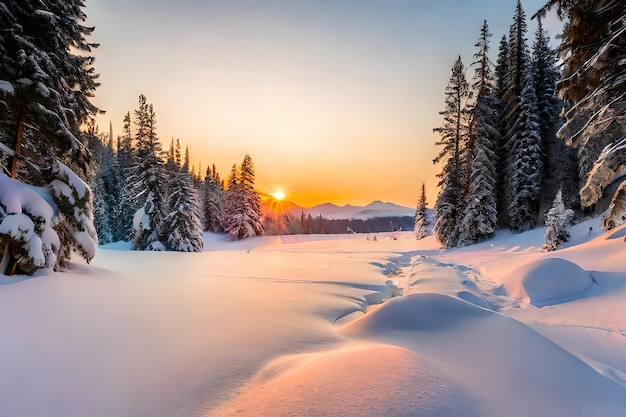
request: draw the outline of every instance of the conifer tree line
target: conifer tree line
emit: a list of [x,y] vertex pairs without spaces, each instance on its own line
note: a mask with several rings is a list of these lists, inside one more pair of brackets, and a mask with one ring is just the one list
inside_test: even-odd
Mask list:
[[490,62],[491,35],[486,20],[481,28],[470,68],[473,74],[468,81],[467,69],[460,56],[455,61],[446,91],[442,125],[434,129],[440,138],[437,145],[442,147],[434,162],[442,164],[442,170],[438,176],[440,190],[434,208],[436,221],[433,231],[439,242],[446,247],[457,247],[481,241],[490,237],[497,228],[509,228],[514,232],[527,231],[543,223],[543,217],[557,195],[558,190],[562,190],[563,202],[571,208],[578,204],[575,154],[567,143],[556,136],[562,123],[560,115],[563,104],[557,95],[557,82],[560,77],[560,71],[556,64],[556,53],[550,46],[548,37],[539,19],[531,48],[529,45],[526,14],[518,1],[508,36],[501,36],[496,63]]
[[241,165],[234,165],[226,182],[222,180],[214,165],[208,167],[203,178],[190,163],[189,148],[185,148],[184,155],[179,139],[171,139],[168,150],[163,150],[156,128],[156,114],[152,104],[148,103],[145,96],[140,95],[138,107],[132,114],[128,112],[124,118],[122,133],[113,142],[111,133],[107,136],[97,132],[98,128],[94,127],[91,135],[93,148],[97,149],[98,170],[92,182],[95,197],[96,227],[102,244],[122,240],[132,240],[132,248],[138,250],[166,250],[192,252],[202,251],[203,245],[202,232],[226,233],[231,239],[240,239],[263,234],[259,196],[254,187],[255,177],[253,162],[249,155],[245,156]]

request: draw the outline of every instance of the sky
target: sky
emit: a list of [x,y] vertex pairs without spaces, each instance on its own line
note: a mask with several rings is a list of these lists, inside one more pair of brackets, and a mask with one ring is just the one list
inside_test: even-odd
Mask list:
[[[407,0],[86,0],[87,24],[97,28],[90,40],[101,45],[93,53],[101,84],[92,102],[107,112],[97,118],[100,129],[107,132],[111,121],[114,135],[120,135],[124,113],[135,110],[140,93],[153,105],[157,116],[157,132],[166,149],[173,137],[189,148],[192,164],[203,171],[213,163],[224,179],[234,163],[240,164],[246,154],[251,156],[255,166],[257,190],[269,194],[282,190],[287,199],[305,207],[323,203],[363,205],[378,199],[411,207],[416,206],[422,183],[426,184],[428,205],[433,206],[438,191],[436,175],[441,168],[432,162],[438,151],[432,129],[440,125],[446,87],[454,60],[460,55],[466,65],[470,65],[483,20],[487,19],[491,32],[492,58],[495,62],[500,37],[508,33],[517,0],[430,1]],[[529,18],[546,0],[527,0],[522,3]],[[559,27],[556,18],[544,23],[553,39]],[[532,42],[535,21],[529,23],[528,37]]]

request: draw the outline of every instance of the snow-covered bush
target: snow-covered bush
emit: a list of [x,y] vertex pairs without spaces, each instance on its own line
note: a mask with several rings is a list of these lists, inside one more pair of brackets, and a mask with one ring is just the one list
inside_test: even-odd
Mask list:
[[570,224],[575,213],[570,209],[565,209],[562,199],[562,193],[560,189],[556,194],[552,208],[545,214],[545,223],[547,227],[544,237],[546,243],[541,247],[546,251],[553,251],[569,239],[570,235],[567,228]]
[[52,221],[54,210],[46,199],[50,197],[46,189],[29,186],[12,179],[0,172],[0,274],[13,275],[19,273],[31,274],[40,268],[47,268],[55,265],[60,246],[60,241],[57,234],[52,228]]
[[51,168],[51,173],[54,179],[48,184],[54,203],[57,207],[58,213],[54,227],[59,237],[61,244],[58,258],[55,266],[55,270],[67,268],[72,251],[77,251],[88,263],[95,255],[98,240],[93,221],[93,202],[91,190],[74,172],[61,162],[54,161]]
[[55,161],[50,170],[53,179],[47,188],[31,186],[12,179],[0,172],[0,273],[11,275],[20,273],[31,274],[42,268],[53,268],[58,271],[67,268],[72,251],[77,251],[88,263],[96,253],[97,239],[93,223],[91,190],[80,178],[61,162]]

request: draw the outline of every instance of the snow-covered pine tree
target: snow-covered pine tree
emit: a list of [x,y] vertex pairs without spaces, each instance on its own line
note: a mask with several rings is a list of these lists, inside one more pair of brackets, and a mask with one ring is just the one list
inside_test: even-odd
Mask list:
[[118,241],[122,240],[126,241],[132,239],[133,220],[133,216],[138,207],[135,207],[134,200],[131,191],[133,174],[134,158],[134,153],[133,140],[131,128],[132,123],[129,111],[124,117],[122,135],[117,137],[117,164],[119,168],[119,174],[123,177],[120,182],[119,201],[115,216],[113,230],[113,240]]
[[223,211],[223,201],[224,195],[223,184],[214,164],[212,168],[208,167],[206,173],[205,179],[202,186],[203,197],[202,200],[202,211],[203,229],[215,233],[223,233],[224,229],[222,225],[221,215]]
[[90,188],[74,172],[61,162],[55,161],[49,172],[53,179],[48,187],[59,213],[58,218],[53,227],[59,237],[61,244],[56,259],[55,270],[63,270],[67,268],[73,251],[78,252],[88,263],[95,255],[98,242],[96,230],[93,224],[93,198]]
[[[35,0],[5,1],[0,11],[0,28],[4,29],[0,38],[0,77],[6,88],[1,89],[8,111],[0,113],[4,128],[9,129],[6,145],[13,151],[9,165],[12,176],[28,183],[42,185],[41,169],[49,168],[55,158],[60,158],[73,167],[89,172],[90,157],[80,133],[80,125],[88,118],[96,114],[97,110],[89,101],[98,85],[96,81],[98,76],[92,66],[93,58],[89,54],[95,45],[86,41],[93,29],[81,24],[87,19],[82,10],[82,1],[70,0],[43,3]],[[31,162],[22,163],[21,159]]]
[[546,243],[541,247],[547,251],[552,251],[556,249],[561,245],[566,242],[570,236],[569,232],[567,228],[570,225],[574,215],[573,210],[565,208],[562,198],[562,193],[559,188],[556,195],[551,209],[546,212],[545,217],[545,223],[547,227],[544,237]]
[[[427,236],[428,236],[427,228],[428,222],[426,214],[426,204],[427,206],[425,187],[425,183],[423,183],[421,188],[421,192],[420,197],[418,201],[415,218],[414,227],[414,232],[417,240],[420,240]],[[304,211],[302,217],[304,220]]]
[[162,157],[162,148],[156,133],[156,115],[151,104],[147,104],[146,99],[142,94],[139,99],[139,107],[136,111],[136,122],[137,127],[136,140],[137,146],[132,176],[130,178],[131,184],[131,190],[135,204],[138,208],[133,217],[133,250],[161,250],[165,248],[162,238],[161,226],[166,213],[167,203],[167,184],[168,176]]
[[563,104],[556,94],[557,83],[560,77],[560,72],[556,62],[556,54],[549,44],[549,37],[543,28],[542,20],[538,19],[533,46],[532,63],[532,71],[534,76],[537,99],[539,130],[542,139],[543,159],[544,165],[539,215],[540,219],[553,201],[558,189],[561,188],[568,206],[577,206],[578,196],[575,154],[571,148],[567,146],[563,140],[557,138],[556,133],[562,122],[560,115]]
[[446,247],[458,247],[460,236],[460,224],[464,214],[465,188],[465,182],[467,167],[463,165],[463,152],[469,137],[466,106],[470,95],[469,87],[465,74],[465,69],[460,56],[453,65],[451,76],[445,92],[445,108],[439,114],[443,116],[442,126],[432,130],[440,135],[440,140],[436,144],[444,147],[433,161],[433,163],[443,162],[442,172],[437,175],[441,179],[438,184],[441,188],[434,207],[436,221],[433,231],[439,242]]
[[476,101],[471,110],[472,121],[470,135],[474,140],[469,188],[467,197],[465,214],[461,226],[462,233],[460,240],[460,244],[468,244],[483,240],[491,236],[497,227],[497,175],[496,171],[497,157],[496,148],[500,140],[497,118],[497,102],[493,92],[493,84],[491,63],[488,57],[490,32],[485,20],[481,30],[479,41],[475,46],[479,49],[474,56],[474,74],[472,88],[475,93]]
[[[537,14],[540,18],[550,9],[556,7],[559,17],[566,19],[560,51],[564,63],[562,78],[559,83],[559,95],[565,103],[565,122],[557,135],[577,150],[580,184],[580,202],[582,207],[597,213],[604,211],[606,206],[599,203],[614,179],[616,173],[622,172],[626,153],[623,147],[617,146],[626,136],[626,113],[624,81],[626,77],[626,8],[623,1],[589,0],[550,0]],[[622,207],[626,205],[626,195],[623,191],[624,184],[619,187],[610,187],[611,207]],[[625,220],[618,218],[605,218],[605,226],[614,227],[620,225]],[[610,211],[617,214],[621,211]]]
[[263,234],[263,229],[260,211],[260,198],[254,187],[255,176],[252,161],[249,155],[246,155],[240,167],[233,165],[228,181],[228,188],[225,193],[224,226],[226,233],[234,240],[242,239]]
[[508,169],[507,186],[510,191],[510,201],[508,207],[509,226],[513,232],[522,232],[530,230],[536,226],[542,176],[542,155],[541,138],[538,128],[537,104],[532,73],[527,71],[523,89],[520,98],[520,111],[507,147],[509,151],[507,165]]
[[505,105],[504,96],[506,92],[506,77],[508,73],[508,42],[505,34],[500,41],[497,59],[494,71],[494,88],[493,93],[499,137],[498,141],[494,147],[496,164],[495,165],[497,182],[496,187],[497,216],[499,227],[508,227],[508,222],[506,204],[506,183],[503,179],[505,178],[505,155],[504,140],[507,130],[507,124],[505,114]]
[[184,164],[178,171],[171,174],[172,175],[169,186],[168,214],[163,221],[162,231],[167,250],[183,252],[201,252],[203,248],[203,241],[201,225],[199,217],[200,207],[199,196],[192,184],[191,175],[188,170],[188,164]]
[[96,130],[92,133],[88,133],[89,147],[97,163],[97,169],[95,175],[90,182],[94,197],[94,223],[98,236],[99,244],[105,244],[115,241],[115,224],[117,220],[120,198],[120,193],[124,179],[120,172],[117,158],[115,156],[112,140],[108,137],[97,133],[97,125]]
[[[49,245],[43,250],[47,261],[42,263],[32,257],[23,258],[21,271],[30,273],[37,269],[54,265],[56,269],[62,269],[67,263],[72,247],[89,261],[93,255],[94,240],[89,235],[93,228],[91,192],[74,173],[72,169],[86,178],[91,174],[92,159],[80,130],[80,126],[99,111],[89,101],[98,85],[90,51],[95,45],[86,41],[93,29],[82,24],[86,19],[83,2],[78,0],[46,2],[32,0],[2,1],[0,9],[0,139],[0,151],[9,157],[7,167],[12,177],[29,184],[44,187],[51,183],[49,193],[61,190],[69,194],[52,196],[59,201],[46,226],[54,226],[57,242],[55,250]],[[13,242],[24,249],[24,242]],[[34,246],[25,250],[38,251]]]
[[[520,0],[518,0],[510,29],[507,45],[506,72],[504,82],[504,93],[501,100],[501,112],[500,117],[503,121],[504,127],[502,134],[502,150],[501,157],[503,161],[502,179],[504,179],[502,207],[506,212],[506,216],[501,217],[508,217],[515,192],[510,188],[513,169],[511,165],[515,158],[515,153],[513,136],[519,133],[519,120],[521,109],[521,99],[522,91],[530,69],[530,55],[526,39],[527,29],[526,15]],[[511,227],[511,219],[507,218],[507,226]]]
[[509,227],[515,232],[526,231],[536,226],[539,207],[539,199],[543,169],[541,139],[539,132],[537,101],[531,69],[531,61],[526,38],[527,26],[525,13],[519,0],[509,34],[507,62],[508,71],[505,81],[506,91],[503,97],[503,106],[507,127],[503,142],[504,172],[505,190],[504,194]]

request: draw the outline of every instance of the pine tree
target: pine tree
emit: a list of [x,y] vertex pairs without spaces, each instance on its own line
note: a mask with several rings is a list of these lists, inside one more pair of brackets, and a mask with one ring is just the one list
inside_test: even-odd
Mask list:
[[[504,82],[504,94],[501,101],[502,111],[500,117],[504,119],[504,129],[502,143],[503,172],[501,178],[505,179],[503,186],[503,206],[508,217],[508,226],[517,231],[525,230],[528,224],[520,225],[520,219],[511,219],[510,214],[514,204],[515,192],[516,188],[512,188],[512,183],[517,184],[521,174],[515,172],[512,164],[522,162],[530,166],[535,161],[515,161],[521,154],[519,136],[523,135],[520,124],[520,115],[522,111],[522,98],[524,87],[535,89],[528,85],[530,66],[530,54],[528,49],[526,36],[527,30],[526,15],[519,0],[518,0],[509,35],[507,46],[507,61],[506,65],[507,71]],[[533,216],[534,212],[528,207],[519,209],[527,212],[527,216]],[[526,102],[530,98],[526,90]],[[529,223],[528,218],[522,223]]]
[[420,197],[418,201],[414,225],[414,232],[416,236],[417,240],[420,240],[428,235],[427,229],[428,221],[426,215],[426,204],[427,206],[425,187],[425,182],[422,185]]
[[[31,185],[48,187],[53,203],[45,202],[55,209],[55,225],[49,224],[39,232],[56,234],[58,242],[40,249],[45,253],[46,263],[28,256],[20,267],[22,271],[31,273],[39,268],[51,266],[58,270],[66,267],[74,249],[88,261],[94,256],[96,239],[93,223],[92,192],[83,181],[93,173],[93,158],[85,145],[86,139],[79,128],[99,111],[90,101],[98,84],[90,52],[96,45],[86,41],[93,29],[82,24],[86,19],[83,2],[76,0],[45,2],[30,0],[8,0],[1,3],[0,11],[0,122],[0,152],[9,156],[6,166],[11,176]],[[12,240],[9,244],[25,248],[24,243]],[[38,240],[51,241],[51,236],[42,236]],[[0,214],[0,222],[10,213]]]
[[146,99],[142,94],[139,99],[139,108],[135,111],[137,129],[136,138],[137,148],[131,181],[131,191],[135,205],[138,209],[133,216],[133,249],[140,250],[150,249],[159,250],[164,248],[162,225],[166,212],[168,175],[161,156],[162,149],[156,133],[156,115],[151,104],[147,104]]
[[434,132],[439,133],[441,140],[436,144],[444,147],[435,159],[434,163],[443,162],[442,172],[438,176],[440,180],[439,185],[441,189],[434,208],[436,220],[434,228],[434,233],[440,243],[446,247],[458,247],[460,235],[459,227],[463,216],[465,196],[465,182],[467,167],[463,165],[462,156],[467,143],[469,134],[468,130],[466,105],[470,95],[469,87],[465,75],[465,68],[459,56],[452,69],[452,74],[445,93],[446,98],[444,110],[440,112],[444,119],[441,127],[435,128]]
[[[623,148],[618,145],[626,135],[626,108],[624,104],[624,79],[626,75],[626,8],[623,1],[583,0],[550,0],[537,14],[540,18],[550,9],[556,6],[559,17],[566,19],[560,52],[563,63],[563,74],[559,84],[559,95],[565,106],[565,122],[557,135],[576,150],[580,182],[579,191],[581,206],[592,212],[600,213],[606,209],[605,204],[598,204],[614,179],[616,173],[621,172],[625,154]],[[609,204],[613,207],[625,206],[626,195],[621,187],[611,192],[613,201]],[[616,226],[625,222],[620,218],[608,218],[606,224]]]
[[475,73],[472,87],[476,95],[476,101],[471,111],[472,122],[470,136],[474,138],[474,145],[472,146],[470,183],[467,197],[465,214],[461,226],[462,234],[460,240],[460,244],[468,244],[483,240],[492,235],[497,227],[497,174],[496,170],[497,158],[496,148],[500,140],[500,136],[498,128],[496,99],[493,92],[493,84],[491,66],[488,56],[489,48],[489,40],[490,34],[486,20],[481,29],[480,41],[475,45],[479,50],[474,56],[475,60],[473,64]]
[[525,85],[520,98],[520,112],[512,136],[509,141],[510,154],[507,165],[509,169],[507,179],[508,188],[510,192],[510,199],[508,207],[509,225],[513,232],[521,232],[529,230],[535,227],[539,205],[542,175],[542,158],[541,137],[538,129],[537,102],[532,75],[529,70],[526,76]]
[[201,252],[203,248],[203,243],[202,232],[199,215],[200,209],[199,196],[196,190],[192,185],[191,176],[184,164],[179,172],[173,173],[169,188],[170,192],[168,206],[168,215],[164,218],[162,228],[166,247],[168,250],[184,252]]
[[[15,153],[15,157],[11,156],[9,164],[12,176],[32,184],[43,185],[41,170],[50,167],[55,159],[63,159],[69,166],[86,174],[90,172],[91,159],[80,131],[80,125],[96,114],[98,110],[90,101],[97,86],[97,75],[92,65],[94,58],[88,55],[96,45],[88,42],[87,38],[94,30],[81,24],[86,20],[82,1],[41,2],[33,0],[5,1],[0,11],[0,28],[4,29],[0,38],[0,78],[7,87],[0,89],[0,100],[6,104],[6,111],[0,112],[6,145]],[[19,160],[29,161],[18,165]]]
[[506,206],[506,183],[503,179],[505,178],[506,162],[504,141],[507,130],[507,120],[505,116],[505,106],[504,96],[506,92],[506,77],[508,73],[508,42],[506,36],[503,35],[499,45],[497,61],[494,71],[494,89],[493,93],[494,109],[496,116],[499,140],[494,145],[496,177],[498,180],[496,183],[496,197],[498,226],[503,227],[508,226],[508,222]]
[[[121,201],[120,195],[124,182],[124,178],[120,171],[118,160],[115,156],[111,140],[105,137],[94,135],[89,136],[89,146],[97,162],[98,168],[90,184],[94,195],[94,223],[98,236],[99,244],[105,244],[121,239],[115,229],[118,221],[120,201]],[[109,143],[105,145],[105,140]]]
[[207,168],[205,179],[203,184],[202,213],[203,229],[215,233],[223,233],[224,229],[222,225],[222,219],[224,192],[220,177],[214,165],[213,168]]
[[562,103],[556,94],[557,83],[560,77],[560,72],[557,66],[555,51],[549,46],[549,38],[543,27],[541,19],[538,19],[533,48],[532,70],[535,78],[535,85],[537,100],[539,130],[541,137],[544,156],[543,161],[544,166],[539,216],[543,216],[543,213],[552,202],[559,188],[564,192],[565,200],[569,206],[576,206],[578,200],[576,166],[575,155],[570,147],[566,146],[565,142],[557,138],[556,134],[562,123],[561,115]]
[[234,240],[242,239],[263,234],[263,229],[260,211],[260,198],[254,187],[255,178],[253,164],[249,155],[246,155],[240,167],[233,165],[228,181],[228,188],[225,194],[225,202],[224,227],[227,234]]
[[551,209],[545,214],[545,223],[547,227],[544,237],[545,243],[542,248],[547,251],[552,251],[556,249],[561,245],[566,242],[570,236],[569,232],[567,228],[570,224],[575,213],[570,209],[565,209],[564,203],[563,203],[561,190],[558,190]]

